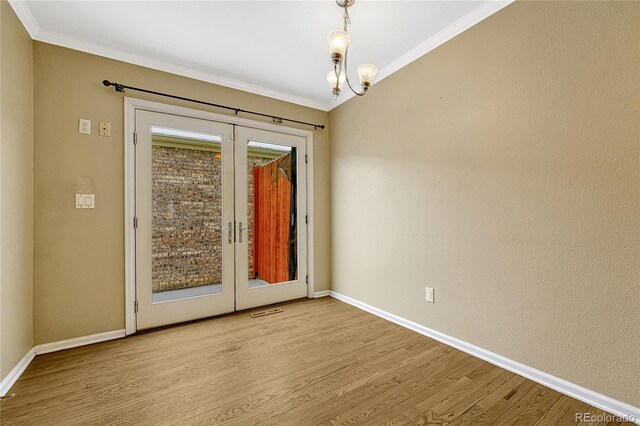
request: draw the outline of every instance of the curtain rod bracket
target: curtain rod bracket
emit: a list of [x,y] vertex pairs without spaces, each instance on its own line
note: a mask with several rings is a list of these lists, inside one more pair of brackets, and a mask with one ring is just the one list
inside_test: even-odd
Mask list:
[[107,87],[114,86],[116,92],[124,93],[126,89],[137,91],[154,95],[166,97],[213,107],[234,111],[236,117],[240,112],[272,119],[273,123],[281,124],[285,121],[313,127],[314,130],[321,129],[325,129],[325,124],[317,124],[274,116],[258,112],[241,109],[194,99],[178,96],[160,92],[128,86],[120,83],[110,81],[106,79],[102,81],[103,85]]
[[108,80],[103,80],[103,85],[107,87],[112,86],[114,86],[115,90],[115,91],[123,93],[125,92],[124,87],[124,85],[117,83],[113,83]]

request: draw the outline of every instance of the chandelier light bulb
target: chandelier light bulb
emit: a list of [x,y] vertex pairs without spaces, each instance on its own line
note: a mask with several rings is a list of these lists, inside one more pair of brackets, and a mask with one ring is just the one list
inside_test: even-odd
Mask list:
[[339,79],[335,71],[330,71],[327,75],[327,80],[332,91],[336,98],[339,94],[345,81],[345,76],[344,72],[340,73]]
[[360,83],[364,90],[367,90],[371,86],[378,71],[378,68],[374,64],[366,63],[358,66],[357,70],[359,75]]
[[329,43],[329,47],[332,59],[334,63],[338,63],[345,54],[347,48],[351,40],[350,35],[345,31],[338,30],[328,33],[327,39]]

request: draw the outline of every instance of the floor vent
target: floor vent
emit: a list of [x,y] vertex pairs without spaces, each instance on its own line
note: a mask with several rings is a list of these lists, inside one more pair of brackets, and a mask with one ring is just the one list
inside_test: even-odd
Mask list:
[[250,314],[250,317],[255,318],[261,317],[274,314],[281,313],[283,312],[283,310],[279,308],[274,308],[276,309],[271,309],[266,311],[262,311],[253,313]]

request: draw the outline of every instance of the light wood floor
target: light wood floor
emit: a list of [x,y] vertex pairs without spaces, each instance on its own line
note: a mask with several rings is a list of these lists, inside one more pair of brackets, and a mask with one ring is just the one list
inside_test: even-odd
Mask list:
[[603,413],[597,409],[331,298],[325,298],[282,304],[283,313],[253,319],[245,312],[155,331],[118,340],[40,356],[35,359],[10,392],[16,395],[1,402],[0,421],[2,425],[24,424],[35,425],[109,424],[188,425],[193,424],[286,425],[349,424],[393,425],[458,424],[534,424],[539,425],[574,424],[575,412]]

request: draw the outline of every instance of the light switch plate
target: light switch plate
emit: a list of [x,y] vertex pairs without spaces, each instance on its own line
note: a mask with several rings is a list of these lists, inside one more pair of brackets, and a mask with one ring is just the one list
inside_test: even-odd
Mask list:
[[110,122],[104,122],[102,121],[99,123],[100,127],[100,133],[99,131],[100,136],[110,137]]
[[95,208],[95,198],[94,194],[76,194],[76,208],[79,209],[85,209],[89,208],[91,209]]
[[425,287],[425,297],[427,302],[434,303],[434,289],[429,287]]
[[84,134],[90,134],[91,132],[91,120],[85,119],[80,119],[79,122],[79,133]]

